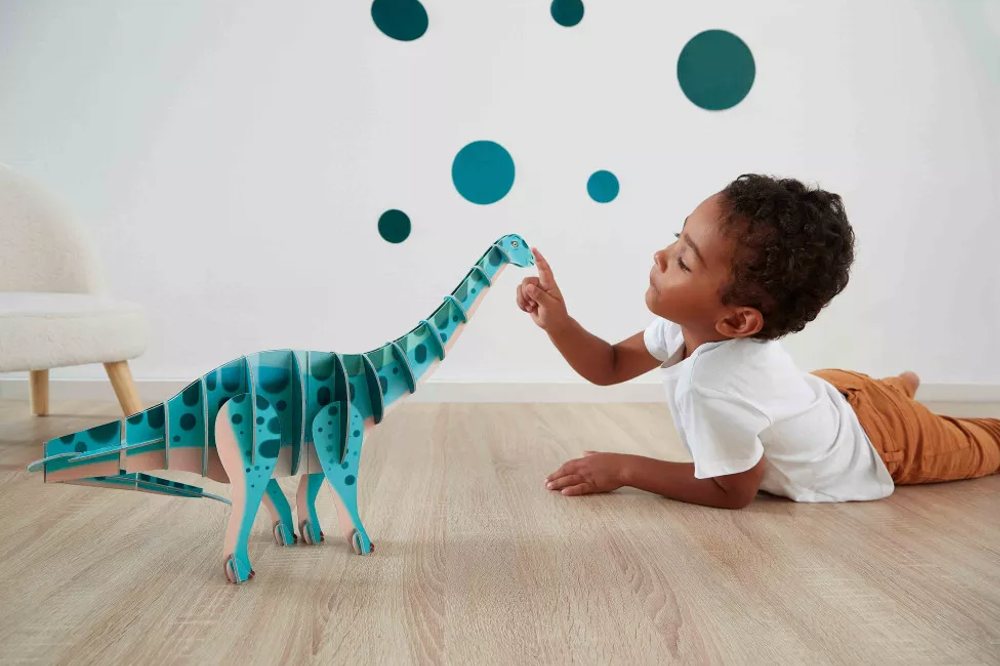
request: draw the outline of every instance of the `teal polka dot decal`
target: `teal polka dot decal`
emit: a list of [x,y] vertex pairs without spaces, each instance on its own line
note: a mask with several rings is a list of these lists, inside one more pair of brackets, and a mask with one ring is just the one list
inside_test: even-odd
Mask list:
[[734,106],[744,99],[750,90],[755,78],[755,63],[750,49],[738,36],[723,30],[706,30],[690,39],[679,54],[677,65],[677,77],[682,90],[689,100],[699,107],[709,110],[724,110]]
[[473,203],[484,205],[494,203],[504,197],[510,190],[514,182],[515,172],[514,163],[508,151],[493,141],[477,141],[467,145],[458,152],[452,166],[452,178],[455,186],[461,196]]
[[410,235],[411,229],[411,223],[409,217],[402,211],[394,209],[384,212],[380,217],[378,223],[378,230],[381,237],[385,240],[391,243],[399,243],[405,240]]
[[615,199],[618,195],[620,187],[617,177],[612,173],[605,170],[594,172],[587,181],[587,190],[590,197],[595,201],[602,203],[607,203]]
[[402,41],[412,41],[421,37],[426,31],[428,27],[428,18],[425,8],[418,0],[374,0],[371,9],[371,14],[374,21],[379,30],[391,38]]
[[553,0],[550,10],[553,18],[558,24],[568,28],[577,25],[582,20],[584,13],[584,6],[582,0]]

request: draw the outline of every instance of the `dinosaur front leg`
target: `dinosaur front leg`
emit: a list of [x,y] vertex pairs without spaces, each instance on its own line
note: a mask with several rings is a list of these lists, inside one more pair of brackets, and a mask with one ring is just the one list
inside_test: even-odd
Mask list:
[[[256,422],[259,415],[264,422],[273,417],[274,410],[266,400],[258,395],[256,406],[248,394],[241,394],[227,401],[219,411],[215,424],[216,446],[220,460],[230,480],[232,492],[232,510],[224,539],[224,567],[227,579],[238,584],[254,576],[250,562],[247,545],[249,534],[273,470],[280,440],[268,436]],[[257,428],[256,452],[253,448],[255,440],[253,428]]]
[[359,464],[364,432],[363,421],[357,409],[351,406],[347,423],[346,444],[342,457],[340,444],[341,432],[337,426],[340,421],[337,409],[348,408],[344,405],[332,404],[317,413],[312,426],[316,452],[327,478],[339,497],[343,510],[338,513],[343,517],[349,518],[351,524],[350,531],[345,533],[356,553],[365,555],[373,551],[374,547],[360,518],[357,506],[357,483]]
[[298,538],[295,532],[291,509],[289,504],[276,479],[272,478],[268,482],[263,501],[270,514],[272,522],[272,529],[276,543],[283,546],[291,545],[297,542]]

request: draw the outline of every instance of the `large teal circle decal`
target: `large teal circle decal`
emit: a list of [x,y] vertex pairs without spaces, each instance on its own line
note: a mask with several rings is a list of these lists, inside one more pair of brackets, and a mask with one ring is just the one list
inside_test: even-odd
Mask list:
[[380,217],[378,223],[378,230],[381,237],[385,240],[391,243],[400,243],[408,237],[411,231],[411,223],[409,217],[402,211],[395,209],[384,212]]
[[477,141],[467,145],[459,151],[454,159],[452,167],[452,179],[457,190],[464,198],[473,203],[485,205],[499,201],[509,192],[514,182],[515,172],[514,163],[508,151],[493,141]]
[[584,6],[582,0],[554,0],[551,4],[550,11],[553,18],[558,24],[568,28],[577,25],[582,19],[584,15]]
[[677,63],[677,76],[681,89],[690,101],[702,108],[709,110],[724,110],[734,106],[744,99],[752,87],[755,77],[755,63],[750,49],[738,36],[723,30],[708,30],[698,34],[688,41],[679,55]]
[[391,38],[403,41],[412,41],[417,39],[425,33],[428,27],[428,18],[425,8],[418,0],[374,0],[371,7],[371,15],[378,29]]
[[589,196],[595,201],[601,203],[608,203],[616,198],[620,189],[617,177],[613,173],[604,170],[593,173],[588,180],[587,189]]

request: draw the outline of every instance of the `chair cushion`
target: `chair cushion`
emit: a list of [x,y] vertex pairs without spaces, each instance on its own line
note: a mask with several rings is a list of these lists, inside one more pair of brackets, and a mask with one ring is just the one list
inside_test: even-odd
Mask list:
[[37,292],[0,292],[0,372],[49,369],[55,367],[130,360],[145,352],[148,331],[145,317],[139,305],[92,294]]

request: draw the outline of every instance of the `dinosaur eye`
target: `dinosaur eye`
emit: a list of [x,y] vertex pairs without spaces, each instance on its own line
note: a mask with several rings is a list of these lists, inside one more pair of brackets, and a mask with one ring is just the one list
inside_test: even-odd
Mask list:
[[517,248],[519,245],[518,241],[517,240],[513,240],[511,241],[511,245],[513,248]]

